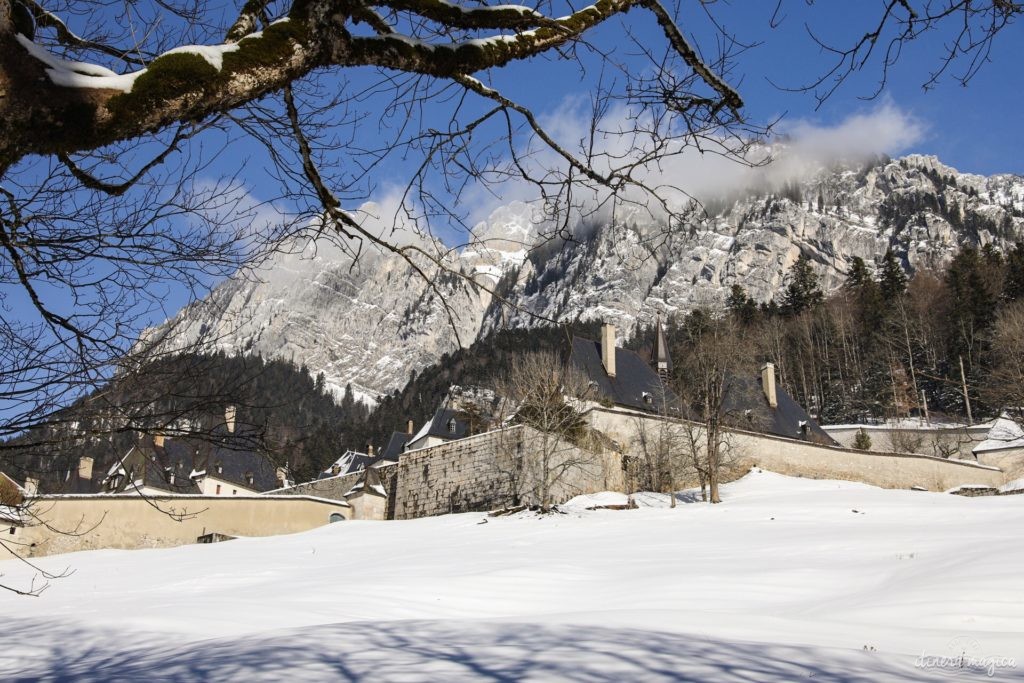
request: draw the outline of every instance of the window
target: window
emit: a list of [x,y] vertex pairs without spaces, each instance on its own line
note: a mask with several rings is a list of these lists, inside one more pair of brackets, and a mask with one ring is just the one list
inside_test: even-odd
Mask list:
[[220,495],[221,493],[221,485],[217,483],[215,491],[215,495]]
[[215,470],[217,474],[223,474],[223,465],[220,463],[216,463],[215,466]]
[[456,428],[457,424],[455,418],[451,418],[448,423],[447,428],[448,426],[448,432],[452,434],[456,433]]
[[653,397],[650,393],[646,392],[642,392],[644,393],[642,394],[644,403],[649,405],[653,403]]
[[333,523],[340,522],[345,520],[344,516],[340,513],[330,513],[329,519],[329,523]]
[[12,526],[11,526],[8,533],[12,535],[16,533],[16,527]]
[[233,496],[237,494],[237,490],[233,488],[232,493]]
[[254,475],[251,473],[246,473],[245,478],[246,481],[248,486],[253,486],[254,482]]

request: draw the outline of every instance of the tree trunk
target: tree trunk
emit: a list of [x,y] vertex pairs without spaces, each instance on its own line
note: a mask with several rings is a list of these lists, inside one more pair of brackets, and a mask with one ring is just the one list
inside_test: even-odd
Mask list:
[[721,503],[719,492],[719,473],[718,458],[719,454],[718,441],[718,427],[717,426],[709,426],[708,431],[707,451],[708,459],[708,484],[710,500],[712,504]]

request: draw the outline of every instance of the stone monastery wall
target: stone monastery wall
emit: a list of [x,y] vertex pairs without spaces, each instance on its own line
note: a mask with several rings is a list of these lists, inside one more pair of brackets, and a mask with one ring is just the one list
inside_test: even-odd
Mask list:
[[608,490],[623,490],[625,485],[620,458],[614,452],[592,453],[564,443],[555,448],[544,434],[523,424],[506,429],[494,431],[437,446],[403,454],[398,465],[394,519],[403,519],[457,512],[492,509],[513,504],[541,504],[544,481],[550,482],[550,500],[556,503],[580,494]]
[[[727,437],[729,460],[726,480],[741,475],[755,465],[781,474],[820,479],[835,479],[856,481],[885,488],[903,488],[921,487],[933,491],[943,491],[966,485],[1000,486],[1013,478],[1013,473],[982,465],[922,455],[852,450],[742,431],[731,431]],[[654,429],[662,422],[660,418],[596,408],[589,410],[587,416],[591,425],[627,448],[627,452],[635,452],[640,429]],[[703,437],[703,430],[697,425],[678,423],[694,431],[699,443]],[[691,480],[680,485],[694,485]]]
[[4,532],[25,551],[18,553],[30,557],[76,551],[107,548],[133,549],[174,546],[195,543],[200,536],[213,533],[229,536],[267,536],[305,531],[330,523],[332,514],[351,519],[351,507],[347,503],[302,496],[142,496],[135,494],[42,496],[30,505],[27,525],[12,527],[14,533]]

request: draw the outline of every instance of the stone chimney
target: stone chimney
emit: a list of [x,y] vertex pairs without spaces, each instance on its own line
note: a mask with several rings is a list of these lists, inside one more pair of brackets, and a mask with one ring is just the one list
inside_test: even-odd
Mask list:
[[774,408],[778,405],[775,381],[775,371],[773,363],[768,362],[763,366],[761,371],[762,383],[762,388],[770,407]]
[[232,405],[228,405],[225,409],[225,423],[229,434],[233,434],[235,430],[236,406]]
[[615,326],[606,322],[601,329],[601,343],[602,363],[609,377],[616,377],[615,349]]
[[367,444],[366,449],[366,451],[367,455],[372,457],[374,454],[374,448],[372,444]]
[[79,478],[87,481],[92,479],[94,459],[89,456],[83,456],[79,458],[78,473]]
[[412,435],[414,432],[414,423],[412,419],[407,420],[407,434]]
[[335,463],[331,468],[331,473],[334,475],[339,475],[341,471],[341,467],[339,464]]
[[284,467],[277,467],[276,470],[276,477],[279,489],[288,486],[288,470]]
[[160,448],[164,447],[165,441],[165,437],[162,433],[158,433],[153,436],[153,442],[154,446]]
[[34,496],[38,494],[38,479],[35,477],[26,477],[23,488],[24,494],[26,496]]

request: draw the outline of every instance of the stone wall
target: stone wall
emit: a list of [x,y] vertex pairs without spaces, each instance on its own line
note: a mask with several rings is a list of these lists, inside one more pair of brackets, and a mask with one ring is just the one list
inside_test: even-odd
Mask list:
[[1007,448],[1005,449],[991,450],[979,452],[977,456],[979,463],[990,466],[998,467],[1005,472],[1007,482],[1024,478],[1024,448]]
[[862,427],[871,440],[871,451],[889,453],[907,450],[914,453],[939,457],[954,457],[966,459],[975,459],[972,450],[977,444],[986,439],[990,425],[977,425],[970,427],[943,427],[903,429],[897,429],[887,425],[837,425],[822,427],[828,434],[846,448],[853,448],[857,434]]
[[[885,488],[903,488],[922,487],[935,492],[966,485],[999,486],[1013,479],[1012,471],[1003,471],[994,467],[922,455],[863,451],[820,445],[761,434],[734,430],[727,437],[730,462],[723,473],[723,482],[740,476],[754,465],[782,474],[812,478],[857,481]],[[659,417],[640,414],[627,414],[602,408],[588,410],[586,416],[592,427],[603,432],[623,446],[625,454],[635,455],[638,449],[638,429],[652,429],[662,422]],[[678,423],[696,431],[696,438],[699,443],[703,435],[702,429],[692,424]],[[680,487],[695,485],[692,478],[676,483]]]
[[43,496],[31,503],[30,513],[37,520],[18,530],[18,542],[29,557],[103,548],[127,549],[176,546],[195,542],[199,536],[214,533],[230,536],[265,536],[306,531],[329,523],[332,513],[350,518],[350,507],[347,503],[302,496],[147,496],[125,495],[89,495]]
[[551,438],[523,424],[506,429],[494,431],[426,449],[408,452],[402,455],[398,467],[394,519],[405,519],[456,512],[491,509],[514,504],[542,504],[543,481],[549,482],[549,502],[558,503],[580,494],[608,490],[623,490],[625,484],[619,454],[612,452],[593,452],[562,442],[551,448]]

